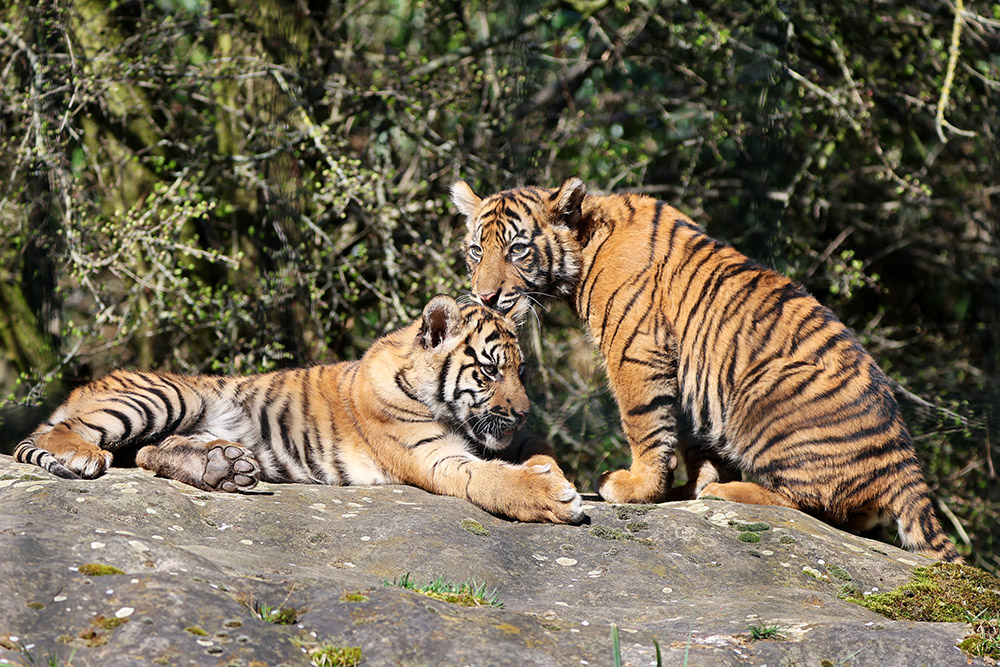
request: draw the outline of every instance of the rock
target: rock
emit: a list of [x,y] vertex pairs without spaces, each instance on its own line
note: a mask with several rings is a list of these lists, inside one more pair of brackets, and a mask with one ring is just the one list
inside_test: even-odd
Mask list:
[[[359,648],[365,665],[612,665],[612,624],[618,625],[623,665],[655,665],[657,642],[665,665],[967,665],[971,661],[955,647],[968,631],[966,624],[894,622],[837,597],[843,586],[884,591],[907,582],[912,568],[932,561],[891,546],[843,533],[794,510],[704,500],[644,506],[615,506],[591,500],[585,504],[591,523],[579,526],[516,523],[498,519],[457,498],[436,496],[412,487],[337,487],[263,484],[251,494],[207,493],[136,469],[116,468],[95,481],[66,481],[0,455],[0,576],[4,604],[0,606],[0,662],[88,665],[307,665],[306,650]],[[504,607],[463,607],[384,583],[407,575],[419,584],[442,578],[458,584],[471,580],[495,590]],[[777,626],[783,640],[751,641],[749,626]],[[264,621],[255,609],[285,609],[287,625]]]

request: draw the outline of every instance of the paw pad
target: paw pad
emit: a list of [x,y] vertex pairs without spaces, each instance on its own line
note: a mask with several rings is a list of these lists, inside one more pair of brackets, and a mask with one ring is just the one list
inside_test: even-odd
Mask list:
[[252,489],[257,483],[258,467],[252,452],[244,448],[232,445],[214,447],[207,453],[204,472],[202,476],[202,482],[213,489],[229,492],[236,492]]

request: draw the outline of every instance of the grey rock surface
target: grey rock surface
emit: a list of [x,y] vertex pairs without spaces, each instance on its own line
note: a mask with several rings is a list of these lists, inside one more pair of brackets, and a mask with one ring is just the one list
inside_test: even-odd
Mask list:
[[[834,529],[794,510],[704,500],[645,506],[616,506],[591,500],[584,504],[591,523],[575,527],[516,523],[498,519],[457,498],[435,496],[411,487],[336,487],[264,484],[249,495],[211,494],[135,469],[116,469],[91,481],[66,481],[0,455],[0,663],[94,665],[309,665],[303,646],[361,647],[364,665],[612,665],[612,623],[619,627],[623,665],[655,665],[657,643],[665,665],[978,665],[954,647],[969,630],[964,624],[893,622],[837,597],[845,583],[866,591],[887,590],[907,582],[912,567],[932,562],[926,558]],[[407,574],[419,584],[440,578],[459,583],[472,579],[495,590],[504,607],[462,607],[384,583]],[[253,612],[253,606],[294,607],[298,620],[290,626],[266,622]],[[750,641],[748,626],[779,626],[783,640]],[[123,574],[86,574],[88,564],[112,566]]]

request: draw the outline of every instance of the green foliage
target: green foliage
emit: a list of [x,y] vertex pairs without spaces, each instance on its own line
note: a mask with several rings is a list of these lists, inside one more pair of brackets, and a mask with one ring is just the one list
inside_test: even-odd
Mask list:
[[[0,428],[3,452],[45,416],[33,405],[61,401],[71,387],[118,366],[187,372],[246,373],[355,357],[379,334],[412,319],[434,293],[461,294],[468,286],[458,247],[465,227],[448,200],[448,186],[460,176],[484,193],[524,183],[552,185],[577,174],[594,190],[632,189],[663,198],[748,255],[797,279],[853,328],[893,380],[944,519],[963,552],[981,566],[1000,569],[1000,485],[996,484],[994,442],[1000,429],[1000,245],[995,212],[1000,208],[997,107],[1000,101],[1000,32],[991,8],[967,5],[960,27],[956,66],[945,96],[955,10],[949,3],[695,3],[527,2],[409,3],[264,0],[228,8],[197,0],[139,4],[15,0],[0,7]],[[551,440],[571,481],[588,490],[601,471],[629,465],[616,409],[595,350],[568,308],[545,298],[523,333],[536,428]]]

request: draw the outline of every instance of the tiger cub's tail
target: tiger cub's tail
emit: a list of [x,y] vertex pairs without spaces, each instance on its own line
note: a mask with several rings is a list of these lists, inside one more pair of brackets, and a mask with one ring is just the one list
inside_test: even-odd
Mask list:
[[905,547],[941,561],[963,563],[964,561],[938,521],[927,487],[919,473],[897,490],[891,501],[891,509],[896,518],[899,535]]

